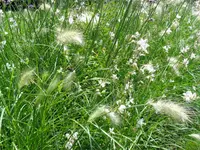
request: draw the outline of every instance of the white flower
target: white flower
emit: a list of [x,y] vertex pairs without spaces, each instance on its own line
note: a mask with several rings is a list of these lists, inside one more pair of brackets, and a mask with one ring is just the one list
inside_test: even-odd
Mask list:
[[5,40],[1,42],[2,46],[4,47],[6,44],[6,40]]
[[196,58],[196,54],[192,53],[191,52],[190,59],[195,59]]
[[51,6],[49,4],[45,3],[41,4],[43,5],[40,5],[39,9],[43,10],[47,10],[47,11],[51,9]]
[[186,122],[190,121],[190,117],[189,116],[190,112],[185,108],[182,106],[171,101],[166,101],[160,100],[156,102],[149,101],[148,104],[152,105],[156,111],[156,113],[166,114],[167,115],[173,118],[178,121],[185,122]]
[[14,21],[15,23],[15,20],[12,16],[10,19],[9,17],[9,22],[13,23]]
[[133,35],[135,38],[139,38],[141,34],[138,32],[137,32]]
[[200,134],[192,134],[188,135],[200,141]]
[[190,102],[196,99],[197,97],[196,93],[192,93],[191,91],[186,91],[188,92],[183,93],[183,97],[186,102]]
[[152,74],[157,70],[155,70],[153,65],[150,63],[148,64],[146,64],[141,67],[141,71],[144,73],[146,71],[148,71],[148,73]]
[[170,34],[172,32],[170,28],[169,27],[166,31],[167,34]]
[[93,19],[93,23],[96,24],[97,24],[99,20],[99,17],[97,13],[94,17],[94,19],[93,17],[93,13],[91,12],[83,12],[82,14],[77,17],[78,21],[85,23],[87,23],[91,21],[92,17]]
[[183,47],[180,51],[181,53],[185,53],[188,52],[189,48],[190,50],[189,46],[187,46]]
[[146,39],[141,38],[138,42],[137,40],[137,43],[139,47],[139,49],[140,49],[146,53],[148,53],[147,48],[149,47],[148,40]]
[[103,88],[107,85],[105,84],[110,84],[110,82],[101,80],[98,80],[99,83],[102,88]]
[[139,128],[143,126],[144,125],[146,125],[146,123],[144,123],[144,119],[142,118],[138,120],[136,127]]
[[74,20],[72,15],[70,15],[69,18],[69,23],[72,24],[73,24]]
[[58,10],[57,8],[55,14],[57,14],[57,16],[60,12],[59,8]]
[[68,47],[65,45],[63,48],[64,52],[68,51]]
[[115,128],[109,128],[110,135],[111,134],[115,134],[114,129]]
[[169,52],[167,51],[171,48],[170,45],[167,45],[162,48],[164,49],[167,54]]
[[112,77],[113,80],[118,80],[118,78],[116,74],[113,74]]
[[112,39],[113,39],[115,35],[114,32],[109,32],[109,34],[111,38]]
[[66,135],[65,135],[68,140],[68,141],[65,146],[65,148],[70,150],[73,146],[75,142],[78,138],[78,132],[76,132],[72,134],[67,133]]
[[126,107],[125,105],[120,105],[120,107],[118,109],[120,113],[123,113],[125,111]]
[[176,16],[177,19],[180,19],[181,17],[178,13]]
[[183,65],[185,65],[185,67],[188,67],[189,61],[186,57],[183,61]]
[[65,16],[61,16],[58,20],[62,22],[65,20]]
[[11,71],[13,71],[15,69],[15,65],[12,63],[13,64],[6,63],[6,68]]
[[129,82],[127,82],[125,86],[125,90],[128,90],[132,88],[134,86]]
[[81,32],[73,30],[61,30],[59,27],[57,30],[57,40],[59,43],[66,44],[74,43],[75,44],[82,45],[84,44],[83,35]]
[[179,25],[179,21],[177,20],[175,20],[172,24],[171,26],[174,28],[177,28]]
[[61,66],[60,69],[57,70],[58,73],[63,73],[63,68]]
[[168,58],[169,66],[173,68],[173,69],[177,75],[180,75],[179,70],[179,68],[178,59],[174,57],[170,57]]

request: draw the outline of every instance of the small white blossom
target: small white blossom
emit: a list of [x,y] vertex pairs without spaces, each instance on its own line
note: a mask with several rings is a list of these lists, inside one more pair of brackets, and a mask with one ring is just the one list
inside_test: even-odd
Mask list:
[[139,49],[140,49],[146,53],[148,54],[147,48],[149,47],[148,40],[146,39],[141,38],[138,42],[137,40],[137,43],[139,47]]
[[167,34],[170,34],[172,32],[170,28],[169,27],[166,31]]
[[132,88],[134,86],[129,82],[127,82],[125,86],[125,90],[128,90]]
[[110,84],[110,82],[101,80],[98,81],[100,86],[103,88],[107,85],[105,84]]
[[119,79],[116,74],[113,74],[112,77],[113,80],[118,80]]
[[141,70],[144,74],[145,71],[149,71],[147,72],[153,74],[156,70],[155,70],[153,65],[150,63],[148,64],[146,64],[141,67]]
[[112,39],[113,39],[115,35],[114,32],[109,32],[109,34],[111,38]]
[[180,73],[179,72],[179,68],[178,59],[174,57],[170,57],[168,58],[169,66],[172,67],[176,74],[179,75]]
[[191,91],[186,91],[188,92],[183,93],[183,98],[186,102],[190,102],[196,99],[197,99],[197,97],[196,93],[192,93]]
[[13,71],[15,69],[15,65],[12,63],[13,64],[6,63],[6,68],[11,71]]
[[164,49],[167,54],[169,52],[167,51],[171,48],[170,45],[167,45],[162,48]]
[[58,73],[63,73],[63,68],[61,66],[60,69],[57,70]]
[[65,16],[61,16],[59,19],[59,21],[63,22],[65,20]]
[[120,107],[118,109],[120,113],[123,113],[125,111],[126,107],[125,105],[120,105]]
[[92,18],[93,18],[93,24],[97,24],[99,20],[99,17],[97,13],[94,17],[93,17],[93,13],[91,12],[83,12],[82,14],[77,16],[78,21],[85,23],[86,23],[90,22]]
[[109,128],[110,135],[111,134],[115,134],[114,129],[115,128]]
[[74,20],[72,15],[70,15],[69,18],[69,20],[68,20],[70,24],[73,24]]
[[176,20],[172,23],[172,27],[175,28],[177,28],[179,26],[179,22],[180,21]]
[[176,16],[177,19],[180,19],[181,17],[178,13]]
[[187,46],[183,47],[180,51],[181,53],[185,53],[188,52],[189,48],[189,46]]
[[185,65],[185,67],[188,67],[189,61],[186,57],[183,61],[183,65]]
[[71,149],[73,146],[75,142],[78,138],[78,132],[76,132],[72,134],[67,133],[66,135],[65,135],[68,140],[68,141],[65,146],[66,149]]
[[144,125],[146,125],[146,123],[144,123],[144,119],[142,118],[138,120],[136,127],[139,128],[143,126]]
[[196,58],[196,54],[192,53],[191,52],[190,59],[195,59]]

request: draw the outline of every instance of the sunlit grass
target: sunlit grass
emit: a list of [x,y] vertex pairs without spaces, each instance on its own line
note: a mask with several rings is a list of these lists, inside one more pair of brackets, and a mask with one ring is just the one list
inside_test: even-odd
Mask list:
[[5,11],[0,12],[0,62],[1,66],[0,85],[0,149],[105,149],[178,149],[195,150],[199,149],[200,120],[199,85],[200,81],[199,64],[199,34],[200,23],[198,12],[198,3],[179,1],[157,1],[153,2],[134,0],[122,0],[117,2],[113,1],[104,3],[103,1],[88,3],[70,1],[59,3],[48,3],[35,10]]

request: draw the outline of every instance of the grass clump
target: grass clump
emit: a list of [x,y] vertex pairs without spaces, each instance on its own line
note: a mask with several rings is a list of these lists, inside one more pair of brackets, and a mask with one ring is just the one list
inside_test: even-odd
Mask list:
[[137,0],[118,0],[92,2],[76,1],[51,2],[43,4],[36,10],[4,11],[0,10],[0,62],[1,66],[0,85],[0,149],[112,149],[177,149],[196,150],[199,146],[200,119],[199,84],[200,80],[199,68],[199,29],[200,25],[199,14],[199,1],[169,1],[159,0],[155,1]]

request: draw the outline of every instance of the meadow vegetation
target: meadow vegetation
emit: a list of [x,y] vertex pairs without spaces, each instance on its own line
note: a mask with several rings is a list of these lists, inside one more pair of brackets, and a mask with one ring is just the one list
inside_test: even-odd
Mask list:
[[16,11],[0,10],[0,143],[0,149],[15,150],[27,149],[34,150],[46,149],[109,150],[176,150],[200,150],[200,37],[200,2],[187,0],[130,0],[92,1],[64,0],[41,3],[39,9],[21,9]]

